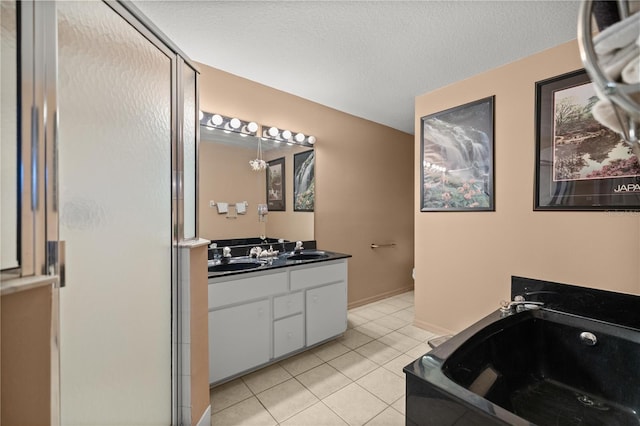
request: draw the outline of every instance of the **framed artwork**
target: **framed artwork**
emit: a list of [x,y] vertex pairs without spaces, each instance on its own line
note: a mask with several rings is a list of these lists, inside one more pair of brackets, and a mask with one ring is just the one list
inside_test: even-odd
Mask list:
[[494,95],[421,118],[421,212],[444,211],[494,211]]
[[303,212],[313,212],[315,204],[315,155],[314,150],[308,150],[294,155],[294,211]]
[[285,183],[285,157],[267,161],[266,178],[266,195],[268,210],[271,211],[286,211],[286,205],[285,196],[286,192]]
[[640,210],[640,168],[637,157],[617,133],[599,123],[593,116],[591,111],[598,98],[588,75],[584,70],[579,70],[536,83],[536,157],[534,210]]

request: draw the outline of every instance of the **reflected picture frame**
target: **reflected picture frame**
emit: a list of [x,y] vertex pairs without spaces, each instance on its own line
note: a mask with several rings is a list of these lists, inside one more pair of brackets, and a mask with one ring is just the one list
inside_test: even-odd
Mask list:
[[267,162],[266,175],[266,197],[268,209],[270,211],[286,211],[286,181],[285,158],[281,157]]
[[600,211],[615,210],[640,211],[640,166],[637,158],[619,134],[598,122],[593,116],[592,109],[599,100],[592,82],[584,68],[536,82],[536,141],[534,210],[567,211]]
[[495,211],[494,182],[494,112],[495,96],[491,96],[426,116],[421,118],[420,192],[421,196],[420,212],[470,211]]
[[294,174],[293,179],[294,185],[293,198],[294,212],[314,212],[315,206],[315,150],[310,150],[294,154]]

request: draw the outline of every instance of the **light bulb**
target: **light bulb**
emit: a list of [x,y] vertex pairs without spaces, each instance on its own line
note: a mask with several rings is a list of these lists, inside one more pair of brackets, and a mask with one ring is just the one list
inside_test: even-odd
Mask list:
[[279,132],[278,128],[274,127],[270,127],[268,131],[269,136],[274,137],[276,137],[277,136]]
[[295,140],[300,143],[302,143],[304,141],[305,137],[305,135],[301,133],[297,133],[295,136]]
[[282,135],[283,139],[288,140],[292,137],[292,133],[288,130],[284,130],[282,133]]
[[229,123],[231,127],[231,128],[236,129],[240,128],[241,124],[241,122],[240,120],[236,118],[232,118]]
[[218,126],[222,124],[223,123],[223,119],[221,115],[216,114],[211,117],[211,123],[216,126]]
[[315,144],[316,140],[317,139],[313,136],[309,136],[308,139],[308,143],[312,145]]
[[257,132],[258,128],[258,127],[257,123],[253,122],[249,122],[251,123],[248,123],[247,128],[249,131],[249,132],[253,133]]

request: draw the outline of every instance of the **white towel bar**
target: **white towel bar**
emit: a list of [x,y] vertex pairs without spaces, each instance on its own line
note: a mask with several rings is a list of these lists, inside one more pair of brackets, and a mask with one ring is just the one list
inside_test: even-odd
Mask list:
[[382,248],[392,248],[396,246],[396,243],[391,243],[381,244],[373,243],[370,245],[371,249]]

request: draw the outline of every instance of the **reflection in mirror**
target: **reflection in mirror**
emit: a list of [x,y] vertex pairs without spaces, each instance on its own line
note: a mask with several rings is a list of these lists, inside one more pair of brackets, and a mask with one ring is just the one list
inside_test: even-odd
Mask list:
[[18,267],[18,228],[17,153],[17,39],[16,2],[10,1],[0,1],[1,39],[0,44],[1,66],[0,75],[1,79],[0,90],[1,109],[0,114],[0,181],[1,187],[0,210],[1,226],[0,230],[1,254],[0,269],[4,270]]
[[[247,238],[263,236],[270,238],[293,241],[314,239],[314,211],[294,211],[294,156],[312,150],[309,146],[304,146],[230,132],[200,124],[199,168],[199,191],[200,235],[204,238],[213,240]],[[260,146],[263,160],[280,166],[279,174],[284,177],[284,185],[279,185],[268,188],[266,170],[253,171],[249,163],[260,156]],[[265,221],[261,221],[258,212],[258,205],[274,204],[272,199],[269,203],[268,193],[278,196],[278,188],[282,188],[283,202],[278,204],[284,206],[282,211],[269,210]],[[219,213],[225,206],[217,203],[226,203],[227,213]],[[241,213],[245,201],[247,203],[245,214]]]
[[183,121],[183,164],[184,224],[184,239],[188,240],[196,237],[195,193],[196,189],[195,181],[196,179],[196,120],[196,73],[189,65],[183,64],[183,90],[184,94]]

